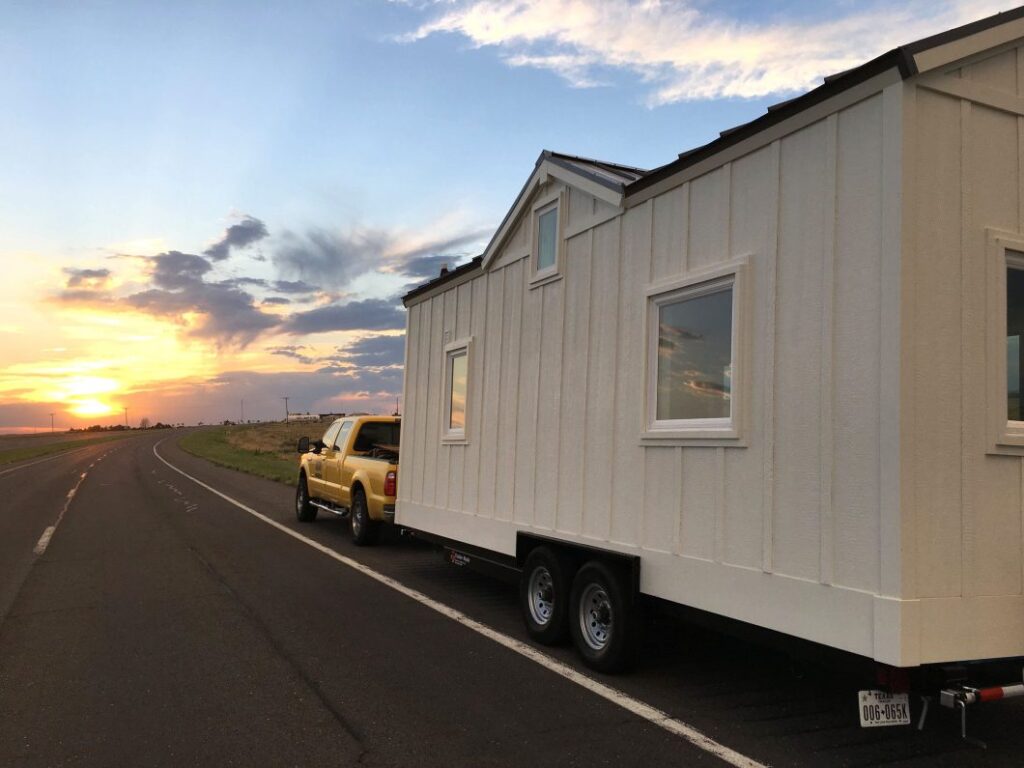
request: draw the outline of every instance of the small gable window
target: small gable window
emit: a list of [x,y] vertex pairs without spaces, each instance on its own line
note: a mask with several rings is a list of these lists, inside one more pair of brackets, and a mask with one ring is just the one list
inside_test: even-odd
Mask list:
[[564,197],[561,192],[539,199],[533,209],[532,277],[530,286],[535,286],[557,279],[561,276],[563,256]]
[[556,258],[558,217],[557,206],[552,206],[538,215],[538,247],[537,266],[538,272],[555,267]]

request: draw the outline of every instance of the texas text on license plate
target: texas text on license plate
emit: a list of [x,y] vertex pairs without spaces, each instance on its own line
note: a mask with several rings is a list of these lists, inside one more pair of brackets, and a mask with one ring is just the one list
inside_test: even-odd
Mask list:
[[893,694],[872,690],[858,692],[860,723],[861,727],[872,727],[906,725],[910,723],[909,697],[907,693]]

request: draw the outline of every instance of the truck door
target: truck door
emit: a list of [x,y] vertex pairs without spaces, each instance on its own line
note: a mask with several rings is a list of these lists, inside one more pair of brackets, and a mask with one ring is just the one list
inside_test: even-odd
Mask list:
[[342,421],[340,428],[336,433],[333,440],[324,450],[324,463],[323,472],[324,494],[326,498],[342,506],[348,506],[349,501],[341,486],[342,467],[346,453],[346,446],[353,424],[352,420]]
[[[317,498],[323,498],[325,494],[324,474],[325,470],[325,462],[328,452],[326,447],[309,460],[309,474],[307,480],[310,496]],[[325,446],[333,446],[341,426],[341,420],[337,420],[331,424],[321,439]]]

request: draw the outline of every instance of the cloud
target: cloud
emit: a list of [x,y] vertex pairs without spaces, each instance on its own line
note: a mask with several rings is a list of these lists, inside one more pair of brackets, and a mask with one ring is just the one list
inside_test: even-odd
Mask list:
[[279,317],[261,312],[255,305],[253,296],[237,286],[246,282],[246,277],[218,282],[208,282],[205,278],[212,268],[211,262],[200,256],[174,250],[151,257],[138,257],[146,266],[151,288],[116,297],[107,291],[68,289],[57,295],[56,300],[63,303],[102,307],[106,309],[126,308],[173,320],[186,328],[189,336],[213,341],[218,345],[246,346],[262,333],[280,324]]
[[349,344],[340,350],[346,359],[358,365],[378,366],[385,367],[402,365],[404,361],[404,355],[405,335],[388,335],[380,334],[366,336]]
[[226,228],[221,238],[204,251],[204,255],[216,261],[225,260],[230,254],[230,250],[243,248],[268,236],[267,228],[261,220],[245,214],[239,222]]
[[285,345],[281,346],[268,347],[267,350],[272,355],[282,356],[294,359],[304,364],[314,364],[318,360],[305,352],[305,350],[311,349],[304,345]]
[[450,270],[466,259],[463,255],[430,255],[428,256],[418,256],[410,259],[403,264],[400,269],[401,273],[417,280],[424,281],[438,277],[442,267],[447,266]]
[[62,270],[67,276],[66,287],[70,289],[97,290],[105,288],[109,282],[111,275],[111,271],[105,268],[99,269],[82,269],[69,267]]
[[344,304],[334,304],[290,315],[280,328],[283,332],[294,335],[300,335],[333,331],[364,330],[388,330],[405,328],[405,313],[395,304],[390,301],[378,299],[368,299]]
[[384,255],[391,241],[387,231],[373,229],[359,230],[346,234],[319,228],[314,228],[301,235],[288,231],[282,234],[279,245],[272,255],[273,262],[283,273],[294,274],[321,285],[340,286],[367,272],[377,270],[385,265]]
[[512,3],[495,0],[454,0],[435,16],[398,40],[409,43],[442,33],[460,35],[478,47],[495,47],[510,66],[542,68],[556,73],[574,87],[591,87],[602,82],[601,72],[629,72],[647,86],[647,105],[656,106],[682,101],[723,98],[754,98],[805,90],[819,84],[823,76],[854,67],[898,45],[994,13],[1006,4],[987,0],[913,0],[900,4],[874,2],[840,5],[833,13],[809,20],[776,15],[739,19],[697,0],[522,0]]
[[267,305],[288,305],[292,303],[292,300],[284,297],[270,296],[262,299],[260,303]]
[[271,257],[275,265],[283,274],[297,275],[302,279],[297,282],[311,281],[322,289],[334,289],[345,285],[360,275],[376,271],[412,274],[406,271],[407,265],[416,264],[415,270],[422,270],[425,256],[453,263],[465,255],[451,251],[482,241],[491,231],[477,228],[463,229],[452,234],[435,237],[409,239],[396,232],[382,229],[358,228],[345,233],[315,227],[302,235],[287,231],[282,234],[278,246]]
[[145,258],[150,266],[152,283],[160,288],[172,290],[188,287],[202,282],[204,276],[212,267],[208,261],[200,256],[175,251],[172,251]]
[[301,281],[277,280],[272,283],[273,290],[281,293],[302,294],[314,293],[318,290],[314,285]]

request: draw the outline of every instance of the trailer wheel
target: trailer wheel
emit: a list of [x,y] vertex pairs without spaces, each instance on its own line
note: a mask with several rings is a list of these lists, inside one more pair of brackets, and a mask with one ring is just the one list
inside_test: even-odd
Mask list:
[[570,573],[566,563],[556,552],[544,545],[532,550],[526,560],[520,580],[520,598],[524,619],[529,635],[536,641],[546,645],[554,645],[567,639],[569,628]]
[[581,567],[573,582],[570,602],[572,615],[569,623],[574,644],[588,666],[602,672],[620,671],[633,663],[639,629],[635,614],[633,597],[623,578],[604,563],[594,560]]
[[301,522],[310,522],[315,521],[317,514],[317,509],[310,502],[307,482],[305,474],[300,474],[296,491],[296,499],[295,503],[297,520]]

